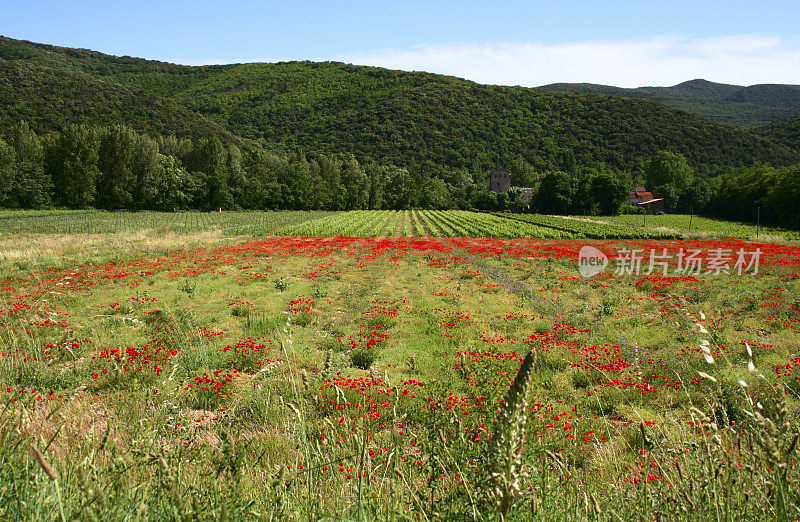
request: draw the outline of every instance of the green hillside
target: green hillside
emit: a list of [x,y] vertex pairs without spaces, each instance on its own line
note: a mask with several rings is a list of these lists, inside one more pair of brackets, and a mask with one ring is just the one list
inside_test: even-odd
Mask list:
[[795,150],[800,151],[800,116],[774,123],[760,128],[756,130],[757,133],[776,142],[784,145]]
[[796,85],[767,84],[748,86],[742,86],[716,83],[700,79],[688,81],[671,87],[654,87],[626,88],[584,83],[557,83],[543,86],[539,88],[548,91],[608,95],[639,99],[648,99],[722,123],[739,128],[749,128],[800,115],[800,86]]
[[106,82],[78,73],[55,69],[20,60],[11,61],[0,58],[0,128],[6,128],[18,121],[25,120],[39,133],[58,130],[72,123],[80,123],[104,125],[122,122],[137,130],[151,134],[172,134],[183,137],[202,137],[216,135],[227,141],[241,141],[216,123],[172,101],[133,87]]
[[[0,81],[10,85],[29,74],[28,87],[19,91],[8,87],[4,93],[4,119],[24,117],[42,119],[36,127],[55,126],[73,118],[83,120],[96,114],[101,123],[114,118],[138,130],[200,134],[214,129],[210,121],[241,137],[319,152],[350,152],[363,161],[374,160],[406,167],[413,173],[436,175],[462,168],[478,174],[500,165],[525,164],[539,171],[564,168],[574,154],[577,164],[605,163],[615,168],[636,171],[643,161],[662,149],[684,154],[692,164],[704,171],[714,165],[733,166],[764,162],[783,164],[798,161],[798,155],[757,135],[723,126],[651,101],[582,94],[569,94],[517,87],[486,86],[447,76],[332,63],[300,62],[191,67],[126,57],[113,57],[92,51],[63,48],[1,38],[0,55],[5,61]],[[36,96],[41,89],[48,101],[37,106]]]
[[298,62],[277,64],[248,64],[222,70],[173,97],[191,109],[205,115],[239,135],[330,152],[344,151],[413,168],[431,164],[482,171],[521,159],[540,170],[560,168],[564,151],[571,150],[579,163],[603,162],[621,169],[637,169],[641,160],[665,148],[685,155],[694,165],[739,165],[757,161],[785,163],[791,156],[764,140],[652,102],[598,96],[545,93],[518,87],[485,86],[450,77],[331,63]]

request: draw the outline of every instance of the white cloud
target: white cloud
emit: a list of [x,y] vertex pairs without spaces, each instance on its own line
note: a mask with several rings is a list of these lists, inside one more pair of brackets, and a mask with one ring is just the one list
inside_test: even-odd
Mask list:
[[629,87],[649,85],[668,86],[699,77],[716,82],[746,85],[761,83],[787,83],[800,84],[800,39],[760,34],[743,34],[729,36],[702,38],[678,35],[663,35],[645,39],[588,41],[556,44],[529,42],[505,42],[485,44],[457,43],[420,45],[407,49],[380,49],[336,56],[331,59],[357,64],[448,74],[487,84],[534,86],[557,82],[586,82]]

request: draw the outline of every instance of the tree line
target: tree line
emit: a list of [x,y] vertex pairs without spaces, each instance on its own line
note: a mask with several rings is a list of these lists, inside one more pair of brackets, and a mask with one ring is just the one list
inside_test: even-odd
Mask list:
[[[314,155],[273,153],[255,145],[244,150],[213,137],[195,140],[161,136],[153,138],[120,125],[103,127],[75,124],[65,127],[62,131],[39,136],[24,122],[13,127],[0,142],[0,206],[7,208],[40,208],[51,207],[173,211],[188,209],[325,209],[340,210],[393,207],[420,203],[415,194],[408,194],[414,187],[407,171],[391,166],[361,165],[348,155]],[[447,206],[448,202],[424,201],[424,204]]]
[[719,169],[711,176],[695,173],[684,157],[661,150],[645,165],[643,181],[655,196],[663,198],[666,212],[697,213],[720,218],[741,221],[755,221],[760,217],[762,222],[794,228],[800,228],[800,213],[797,206],[800,201],[800,165],[777,167],[764,164],[735,168],[731,167]]
[[[635,184],[643,184],[664,201],[667,212],[693,212],[738,219],[752,217],[756,205],[764,206],[763,220],[800,226],[795,202],[800,201],[800,166],[786,167],[759,166],[722,170],[714,177],[696,173],[682,155],[660,151],[644,165],[643,172],[634,176],[599,163],[580,165],[568,150],[562,156],[560,169],[540,172],[522,159],[508,165],[515,186],[507,194],[488,191],[488,173],[457,169],[441,169],[437,175],[423,174],[390,164],[360,163],[353,155],[274,151],[253,143],[240,147],[215,137],[196,139],[145,135],[121,125],[103,127],[75,124],[39,137],[24,121],[11,127],[0,140],[0,207],[30,209],[53,207],[175,211],[179,210],[256,209],[335,210],[375,209],[452,208],[564,214],[605,215],[617,213]],[[534,196],[528,201],[518,186],[532,187]]]
[[755,221],[760,214],[761,221],[789,228],[800,228],[800,165],[785,167],[773,167],[766,164],[727,171],[708,181],[714,196],[707,210],[709,214],[720,217],[738,220]]
[[[0,206],[5,208],[90,207],[110,210],[259,209],[332,210],[431,208],[437,209],[458,208],[490,210],[528,210],[528,205],[518,189],[505,194],[496,194],[488,190],[488,173],[471,172],[466,169],[442,169],[439,176],[424,175],[390,164],[360,163],[350,154],[290,153],[276,152],[252,143],[242,148],[214,137],[193,140],[171,136],[150,137],[120,125],[102,127],[78,124],[69,125],[60,131],[39,136],[23,121],[13,126],[0,141]],[[568,176],[575,179],[576,199],[584,203],[580,212],[612,212],[628,192],[626,178],[601,167],[574,169]],[[533,201],[535,209],[550,212],[566,211],[571,205],[562,205],[559,187],[549,185],[561,179],[554,173],[538,175],[528,163],[518,162],[513,165],[517,182],[542,187],[542,197]]]

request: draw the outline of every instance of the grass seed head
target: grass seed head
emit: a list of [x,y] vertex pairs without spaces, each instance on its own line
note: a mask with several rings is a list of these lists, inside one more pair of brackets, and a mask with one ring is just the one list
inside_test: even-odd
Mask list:
[[522,481],[527,475],[522,469],[522,456],[524,447],[527,399],[534,368],[535,353],[532,349],[526,356],[504,400],[493,438],[493,464],[489,477],[490,486],[489,491],[494,500],[501,519],[505,519],[505,515],[515,497],[520,494]]
[[50,480],[54,481],[58,478],[54,470],[50,466],[45,459],[43,455],[36,445],[32,445],[32,450],[38,461],[40,465],[50,479]]

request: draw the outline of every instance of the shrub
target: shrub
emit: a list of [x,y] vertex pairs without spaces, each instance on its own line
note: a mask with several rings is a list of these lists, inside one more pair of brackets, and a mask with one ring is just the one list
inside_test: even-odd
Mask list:
[[231,310],[231,314],[235,317],[246,317],[250,315],[250,310],[246,306],[242,305],[235,305]]
[[351,354],[351,361],[353,366],[357,368],[366,370],[369,369],[378,358],[378,354],[376,350],[371,350],[367,348],[356,348]]
[[635,206],[631,205],[623,204],[620,208],[620,214],[628,215],[633,214],[642,214],[644,211],[642,207]]
[[303,327],[307,326],[311,323],[312,319],[312,314],[308,313],[298,313],[300,314],[295,314],[291,316],[290,320],[291,324]]

